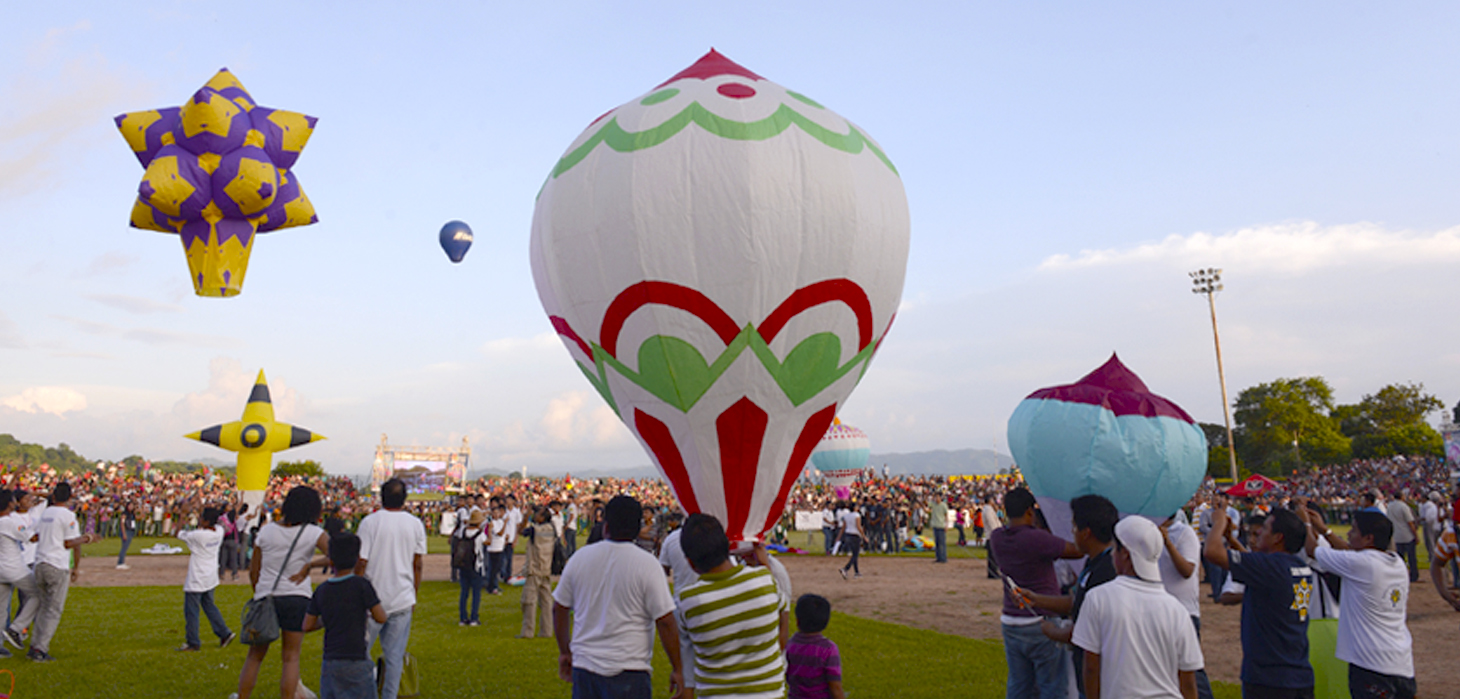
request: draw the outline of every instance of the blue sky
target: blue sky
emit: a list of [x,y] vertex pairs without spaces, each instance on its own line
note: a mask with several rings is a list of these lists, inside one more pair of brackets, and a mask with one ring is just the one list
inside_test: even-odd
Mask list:
[[[1460,8],[1444,4],[1282,3],[1169,4],[923,3],[891,11],[887,3],[441,3],[418,9],[394,3],[213,5],[157,2],[28,4],[0,27],[0,364],[0,431],[104,459],[229,457],[180,435],[238,417],[256,371],[268,372],[280,417],[331,438],[286,455],[319,460],[336,473],[364,473],[382,433],[398,444],[474,445],[473,468],[542,470],[643,465],[648,459],[580,375],[547,324],[532,284],[526,249],[535,193],[557,158],[590,120],[688,66],[710,47],[854,121],[880,142],[903,176],[913,223],[909,269],[897,325],[842,416],[867,431],[876,451],[1005,447],[1004,424],[1020,399],[1037,388],[1073,381],[1115,352],[1150,385],[1204,422],[1222,420],[1206,302],[1190,293],[1187,270],[1223,266],[1228,289],[1217,298],[1230,392],[1280,377],[1324,375],[1347,403],[1392,382],[1419,381],[1452,406],[1460,397],[1460,325],[1452,320],[1460,260],[1460,52],[1453,39]],[[141,170],[110,120],[119,113],[178,104],[226,65],[263,105],[307,113],[321,119],[294,171],[316,206],[320,224],[263,235],[255,245],[243,295],[226,301],[193,297],[177,239],[126,226]],[[465,263],[450,265],[434,238],[449,219],[469,221],[477,239]]]

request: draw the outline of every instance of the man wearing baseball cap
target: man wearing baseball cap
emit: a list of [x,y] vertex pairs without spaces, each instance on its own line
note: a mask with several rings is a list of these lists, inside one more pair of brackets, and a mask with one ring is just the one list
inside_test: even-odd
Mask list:
[[1165,545],[1159,528],[1143,516],[1126,516],[1116,524],[1114,564],[1119,576],[1112,581],[1089,591],[1074,627],[1072,643],[1084,650],[1084,673],[1085,695],[1090,698],[1110,697],[1143,698],[1197,697],[1195,672],[1205,666],[1202,651],[1189,615],[1180,602],[1166,591],[1161,581],[1159,559]]

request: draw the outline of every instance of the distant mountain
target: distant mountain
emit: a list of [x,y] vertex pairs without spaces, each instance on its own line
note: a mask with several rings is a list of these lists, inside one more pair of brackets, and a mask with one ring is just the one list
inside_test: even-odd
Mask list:
[[[892,474],[931,475],[993,474],[1014,464],[1010,456],[985,449],[964,449],[960,450],[940,450],[906,453],[872,454],[868,464],[880,471],[885,464]],[[636,479],[661,477],[652,464],[616,469],[594,468],[556,468],[528,469],[528,476],[547,476],[555,478],[570,474],[577,478],[591,479],[606,477]],[[473,480],[485,476],[505,476],[504,472],[496,470],[471,471],[467,480]]]
[[907,453],[872,454],[868,463],[879,471],[886,465],[892,474],[935,475],[997,474],[1000,470],[1009,468],[1014,462],[1012,457],[986,449],[963,449],[959,450],[937,450]]

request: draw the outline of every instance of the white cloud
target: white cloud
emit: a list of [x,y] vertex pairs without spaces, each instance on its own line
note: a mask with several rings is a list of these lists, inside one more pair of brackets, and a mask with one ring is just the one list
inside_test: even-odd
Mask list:
[[63,387],[44,386],[27,388],[16,395],[0,399],[0,404],[22,412],[33,414],[46,413],[62,416],[66,413],[80,411],[87,408],[87,401],[84,395],[74,390]]
[[185,308],[178,304],[165,303],[141,297],[119,294],[92,294],[85,297],[106,306],[136,314],[146,314],[158,312],[182,312]]
[[[188,393],[176,402],[172,410],[173,415],[187,425],[195,425],[194,430],[235,420],[241,415],[257,377],[257,371],[246,370],[236,358],[218,357],[210,360],[208,388],[202,391]],[[277,420],[293,423],[300,418],[299,412],[304,407],[298,392],[280,378],[266,376]]]
[[179,345],[206,348],[225,348],[238,347],[244,341],[228,337],[186,333],[154,328],[125,328],[102,322],[58,315],[53,317],[65,322],[83,332],[97,336],[119,338],[143,343],[149,345]]
[[630,443],[629,434],[617,416],[598,396],[589,392],[575,391],[562,394],[550,400],[540,422],[540,426],[553,447],[590,446],[596,448],[622,448]]
[[1138,264],[1164,264],[1195,268],[1212,266],[1242,269],[1250,273],[1300,274],[1323,268],[1362,264],[1387,266],[1460,261],[1460,226],[1429,233],[1389,230],[1378,224],[1364,222],[1329,226],[1310,221],[1255,226],[1220,234],[1201,232],[1184,235],[1173,234],[1160,241],[1123,249],[1085,250],[1076,255],[1055,254],[1041,262],[1038,269],[1050,271]]
[[4,348],[17,349],[27,347],[23,339],[16,324],[11,320],[2,312],[0,312],[0,348]]

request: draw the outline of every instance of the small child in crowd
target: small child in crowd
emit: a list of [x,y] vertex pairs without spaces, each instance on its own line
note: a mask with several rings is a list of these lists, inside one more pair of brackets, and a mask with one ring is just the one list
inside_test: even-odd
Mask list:
[[[350,572],[327,580],[317,587],[308,606],[303,628],[305,632],[325,628],[319,696],[323,698],[377,698],[373,663],[370,659],[366,645],[366,615],[381,625],[388,619],[372,584],[366,579]],[[361,542],[358,536],[347,532],[332,537],[329,542],[329,556],[335,571],[352,572],[359,558]]]
[[842,685],[841,664],[837,645],[820,633],[829,625],[831,609],[829,601],[820,595],[804,594],[796,601],[795,614],[799,631],[790,640],[785,650],[787,687],[789,698],[846,698]]

